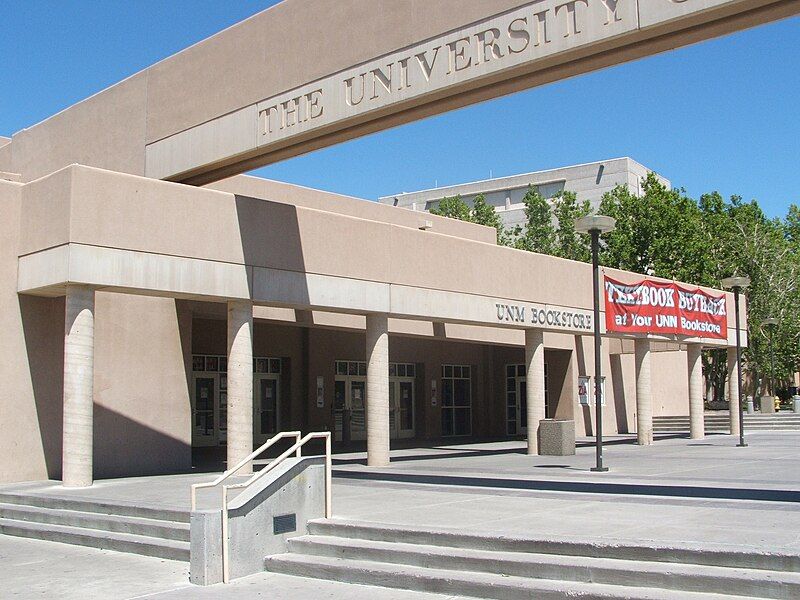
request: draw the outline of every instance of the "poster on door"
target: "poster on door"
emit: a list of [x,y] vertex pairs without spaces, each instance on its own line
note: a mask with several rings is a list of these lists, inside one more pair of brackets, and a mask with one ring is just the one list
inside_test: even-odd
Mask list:
[[704,338],[727,339],[727,307],[725,295],[716,296],[699,289],[685,288],[673,282],[665,282],[646,279],[628,285],[605,276],[605,299],[606,327],[608,332],[663,334],[673,334]]

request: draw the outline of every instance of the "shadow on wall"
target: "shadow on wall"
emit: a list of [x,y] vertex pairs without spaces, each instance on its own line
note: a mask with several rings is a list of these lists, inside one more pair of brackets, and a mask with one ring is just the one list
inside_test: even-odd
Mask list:
[[[246,265],[257,267],[270,267],[300,274],[305,273],[306,267],[301,238],[297,207],[296,206],[236,195],[235,202],[244,259]],[[310,301],[309,291],[304,276],[292,277],[279,281],[254,269],[253,280],[249,282],[251,298],[255,292],[266,300],[289,295],[294,304],[308,305]],[[308,231],[309,241],[314,243],[327,244],[335,232],[327,231]]]
[[620,433],[629,433],[627,407],[623,375],[622,354],[610,354],[611,373],[614,395],[615,412],[617,425],[617,431]]
[[[19,304],[28,363],[41,440],[41,444],[48,479],[60,479],[62,464],[63,398],[64,321],[65,309],[64,298],[52,298],[18,295]],[[15,435],[15,432],[7,432],[3,435]],[[27,436],[30,432],[18,432]]]
[[190,444],[135,421],[124,415],[95,403],[94,410],[94,475],[95,479],[155,475],[190,472],[192,467],[192,450]]
[[570,374],[572,351],[565,350],[545,349],[545,361],[548,367],[548,393],[550,408],[546,418],[569,419],[575,419],[574,410],[573,393]]
[[[583,346],[582,339],[580,336],[574,336],[575,344],[575,355],[577,366],[577,370],[576,377],[583,376],[587,373],[586,366],[586,359]],[[581,405],[580,407],[582,414],[584,429],[584,435],[589,436],[593,436],[594,434],[592,424],[591,408],[587,405]],[[577,423],[576,425],[576,434],[577,432]]]

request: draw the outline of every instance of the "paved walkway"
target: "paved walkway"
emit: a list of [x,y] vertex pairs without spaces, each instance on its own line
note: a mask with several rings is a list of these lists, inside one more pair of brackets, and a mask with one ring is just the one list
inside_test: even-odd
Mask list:
[[800,433],[758,432],[749,437],[750,447],[738,448],[731,436],[711,436],[701,442],[682,438],[662,439],[650,447],[613,443],[605,448],[604,457],[611,470],[607,473],[591,473],[595,458],[593,447],[582,447],[574,457],[529,457],[520,453],[519,444],[509,443],[428,449],[427,453],[408,451],[404,459],[376,472],[361,465],[359,456],[350,457],[351,463],[337,465],[334,516],[392,524],[458,529],[485,533],[655,541],[659,543],[694,542],[800,553]]
[[189,584],[187,563],[52,542],[0,535],[0,598],[27,600],[33,598],[53,600],[174,600],[212,599],[239,600],[263,599],[267,600],[451,600],[456,597],[388,589],[265,573],[238,580],[227,585],[200,587]]
[[[361,453],[335,456],[334,517],[406,526],[420,526],[490,533],[569,538],[669,542],[700,542],[707,545],[765,548],[774,551],[800,553],[800,433],[757,432],[749,436],[749,448],[737,448],[731,436],[710,436],[702,442],[673,437],[659,439],[652,447],[637,447],[625,436],[610,439],[604,454],[610,473],[591,473],[595,448],[585,439],[573,457],[527,457],[522,442],[455,445],[393,451],[393,463],[384,469],[366,469]],[[228,587],[197,588],[188,585],[187,564],[60,544],[0,536],[0,575],[4,597],[91,600],[95,598],[274,598],[323,598],[425,600],[442,597],[265,574],[243,579]],[[122,503],[134,503],[188,510],[190,483],[213,479],[213,474],[203,474],[99,481],[91,489],[64,489],[54,481],[0,487],[0,492],[13,491]],[[217,502],[217,494],[203,496],[202,504],[209,506]],[[47,576],[30,576],[47,568]]]

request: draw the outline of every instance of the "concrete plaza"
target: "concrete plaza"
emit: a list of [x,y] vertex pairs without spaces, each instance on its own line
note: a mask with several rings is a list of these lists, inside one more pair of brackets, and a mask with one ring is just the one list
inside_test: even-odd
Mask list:
[[[595,450],[588,439],[579,440],[577,455],[568,457],[526,457],[524,441],[428,447],[393,451],[393,464],[381,469],[366,469],[363,452],[336,456],[334,468],[334,518],[391,525],[559,540],[646,541],[669,547],[737,548],[800,555],[800,466],[796,463],[800,432],[760,432],[749,435],[750,447],[739,449],[731,436],[711,436],[699,442],[680,437],[660,438],[653,447],[640,447],[624,436],[608,440],[604,455],[611,471],[604,474],[591,473]],[[246,598],[444,598],[439,596],[313,580],[266,573],[242,579],[226,587],[199,588],[188,585],[187,563],[47,542],[0,536],[0,561],[4,597],[93,598],[213,598],[217,597]],[[187,475],[99,481],[92,488],[67,490],[54,482],[2,486],[0,493],[28,493],[155,506],[181,511],[188,510],[190,483],[212,479],[212,474]],[[31,577],[31,568],[47,568],[47,574]],[[212,506],[217,496],[203,496],[203,505]]]

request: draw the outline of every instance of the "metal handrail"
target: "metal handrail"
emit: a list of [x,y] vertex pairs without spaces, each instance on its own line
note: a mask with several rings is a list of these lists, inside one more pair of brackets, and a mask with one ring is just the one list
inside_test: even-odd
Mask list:
[[[196,511],[196,493],[198,489],[215,487],[233,475],[263,452],[280,440],[289,437],[295,437],[296,443],[300,441],[302,435],[300,431],[291,431],[289,432],[281,432],[277,434],[230,469],[211,482],[199,483],[191,485],[191,510]],[[301,457],[301,451],[299,447],[297,449],[297,457]]]
[[312,439],[325,439],[325,518],[331,519],[332,515],[332,470],[331,447],[331,432],[312,432],[297,440],[293,446],[289,448],[258,472],[252,475],[247,481],[236,484],[222,486],[222,539],[223,583],[229,583],[229,554],[228,531],[228,490],[246,488],[275,468],[293,453],[300,457],[302,446]]

